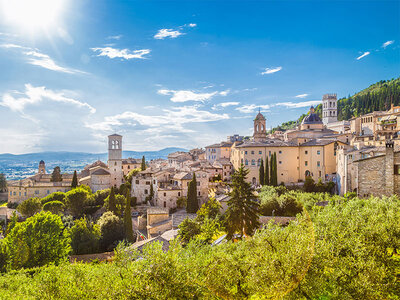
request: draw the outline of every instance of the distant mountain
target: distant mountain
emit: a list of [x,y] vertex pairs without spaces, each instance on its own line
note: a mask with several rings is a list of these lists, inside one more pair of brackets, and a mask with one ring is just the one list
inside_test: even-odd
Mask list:
[[[351,96],[350,95],[346,98],[342,98],[338,100],[338,121],[347,120],[354,117],[375,111],[386,110],[390,109],[391,104],[398,106],[400,105],[400,76],[399,78],[388,80],[382,80],[369,86],[369,87]],[[302,114],[298,120],[286,122],[272,129],[271,131],[293,129],[297,123],[300,123],[307,114]],[[322,119],[322,104],[320,104],[315,107],[315,111]]]
[[[12,154],[0,154],[0,173],[4,173],[8,180],[13,179],[21,179],[35,174],[40,160],[44,160],[46,164],[46,168],[48,172],[51,172],[55,166],[60,166],[62,172],[72,173],[75,170],[79,171],[83,169],[84,166],[97,160],[107,161],[107,153],[98,153],[70,152],[60,151],[58,152],[43,152],[22,154],[18,155]],[[123,151],[123,158],[131,157],[141,159],[144,155],[147,161],[160,158],[165,159],[167,158],[168,154],[178,151],[188,151],[187,149],[171,147],[155,151]]]

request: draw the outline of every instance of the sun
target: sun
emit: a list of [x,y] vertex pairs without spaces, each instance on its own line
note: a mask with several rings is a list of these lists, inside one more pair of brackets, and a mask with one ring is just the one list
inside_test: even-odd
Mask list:
[[25,30],[31,30],[42,29],[47,30],[58,22],[63,9],[65,0],[0,0],[0,8],[3,14],[4,19],[3,20],[9,24],[20,27]]

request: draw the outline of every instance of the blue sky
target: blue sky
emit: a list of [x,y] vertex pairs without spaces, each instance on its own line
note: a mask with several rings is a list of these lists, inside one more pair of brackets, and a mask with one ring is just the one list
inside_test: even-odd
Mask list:
[[124,150],[155,150],[170,146],[192,148],[218,142],[232,134],[251,135],[252,121],[259,108],[264,112],[269,127],[294,119],[308,110],[311,104],[318,104],[324,93],[337,93],[340,98],[354,93],[377,81],[400,76],[400,1],[126,1],[37,0],[34,6],[27,0],[0,0],[0,139],[0,153],[19,153],[63,150],[67,151],[104,152],[106,148],[106,136],[115,132],[124,135]]

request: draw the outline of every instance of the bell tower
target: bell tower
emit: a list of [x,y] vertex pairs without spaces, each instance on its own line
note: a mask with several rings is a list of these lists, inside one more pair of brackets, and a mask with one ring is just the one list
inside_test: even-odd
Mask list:
[[327,94],[323,95],[322,103],[323,107],[322,116],[323,124],[326,125],[330,123],[337,122],[337,94]]
[[38,174],[46,174],[45,163],[42,159],[39,163],[38,172]]
[[266,120],[264,116],[262,115],[260,111],[259,112],[254,120],[254,128],[253,139],[256,141],[265,141],[266,139]]
[[113,134],[108,136],[108,165],[109,171],[111,175],[111,184],[114,186],[119,188],[123,181],[122,158],[122,136],[117,134]]

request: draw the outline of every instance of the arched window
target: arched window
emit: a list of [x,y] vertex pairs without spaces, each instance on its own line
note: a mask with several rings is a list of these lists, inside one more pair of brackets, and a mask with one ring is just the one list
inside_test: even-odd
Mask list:
[[115,149],[119,149],[119,141],[115,141]]
[[257,123],[256,128],[256,132],[260,131],[259,130],[259,125]]
[[113,139],[112,143],[112,147],[110,148],[115,149],[115,141]]
[[257,166],[260,166],[261,164],[261,158],[259,158],[257,162]]
[[264,125],[261,125],[261,131],[264,131]]
[[246,167],[248,164],[248,160],[246,158],[245,163]]
[[253,177],[252,180],[253,185],[256,185],[257,181],[255,177]]

